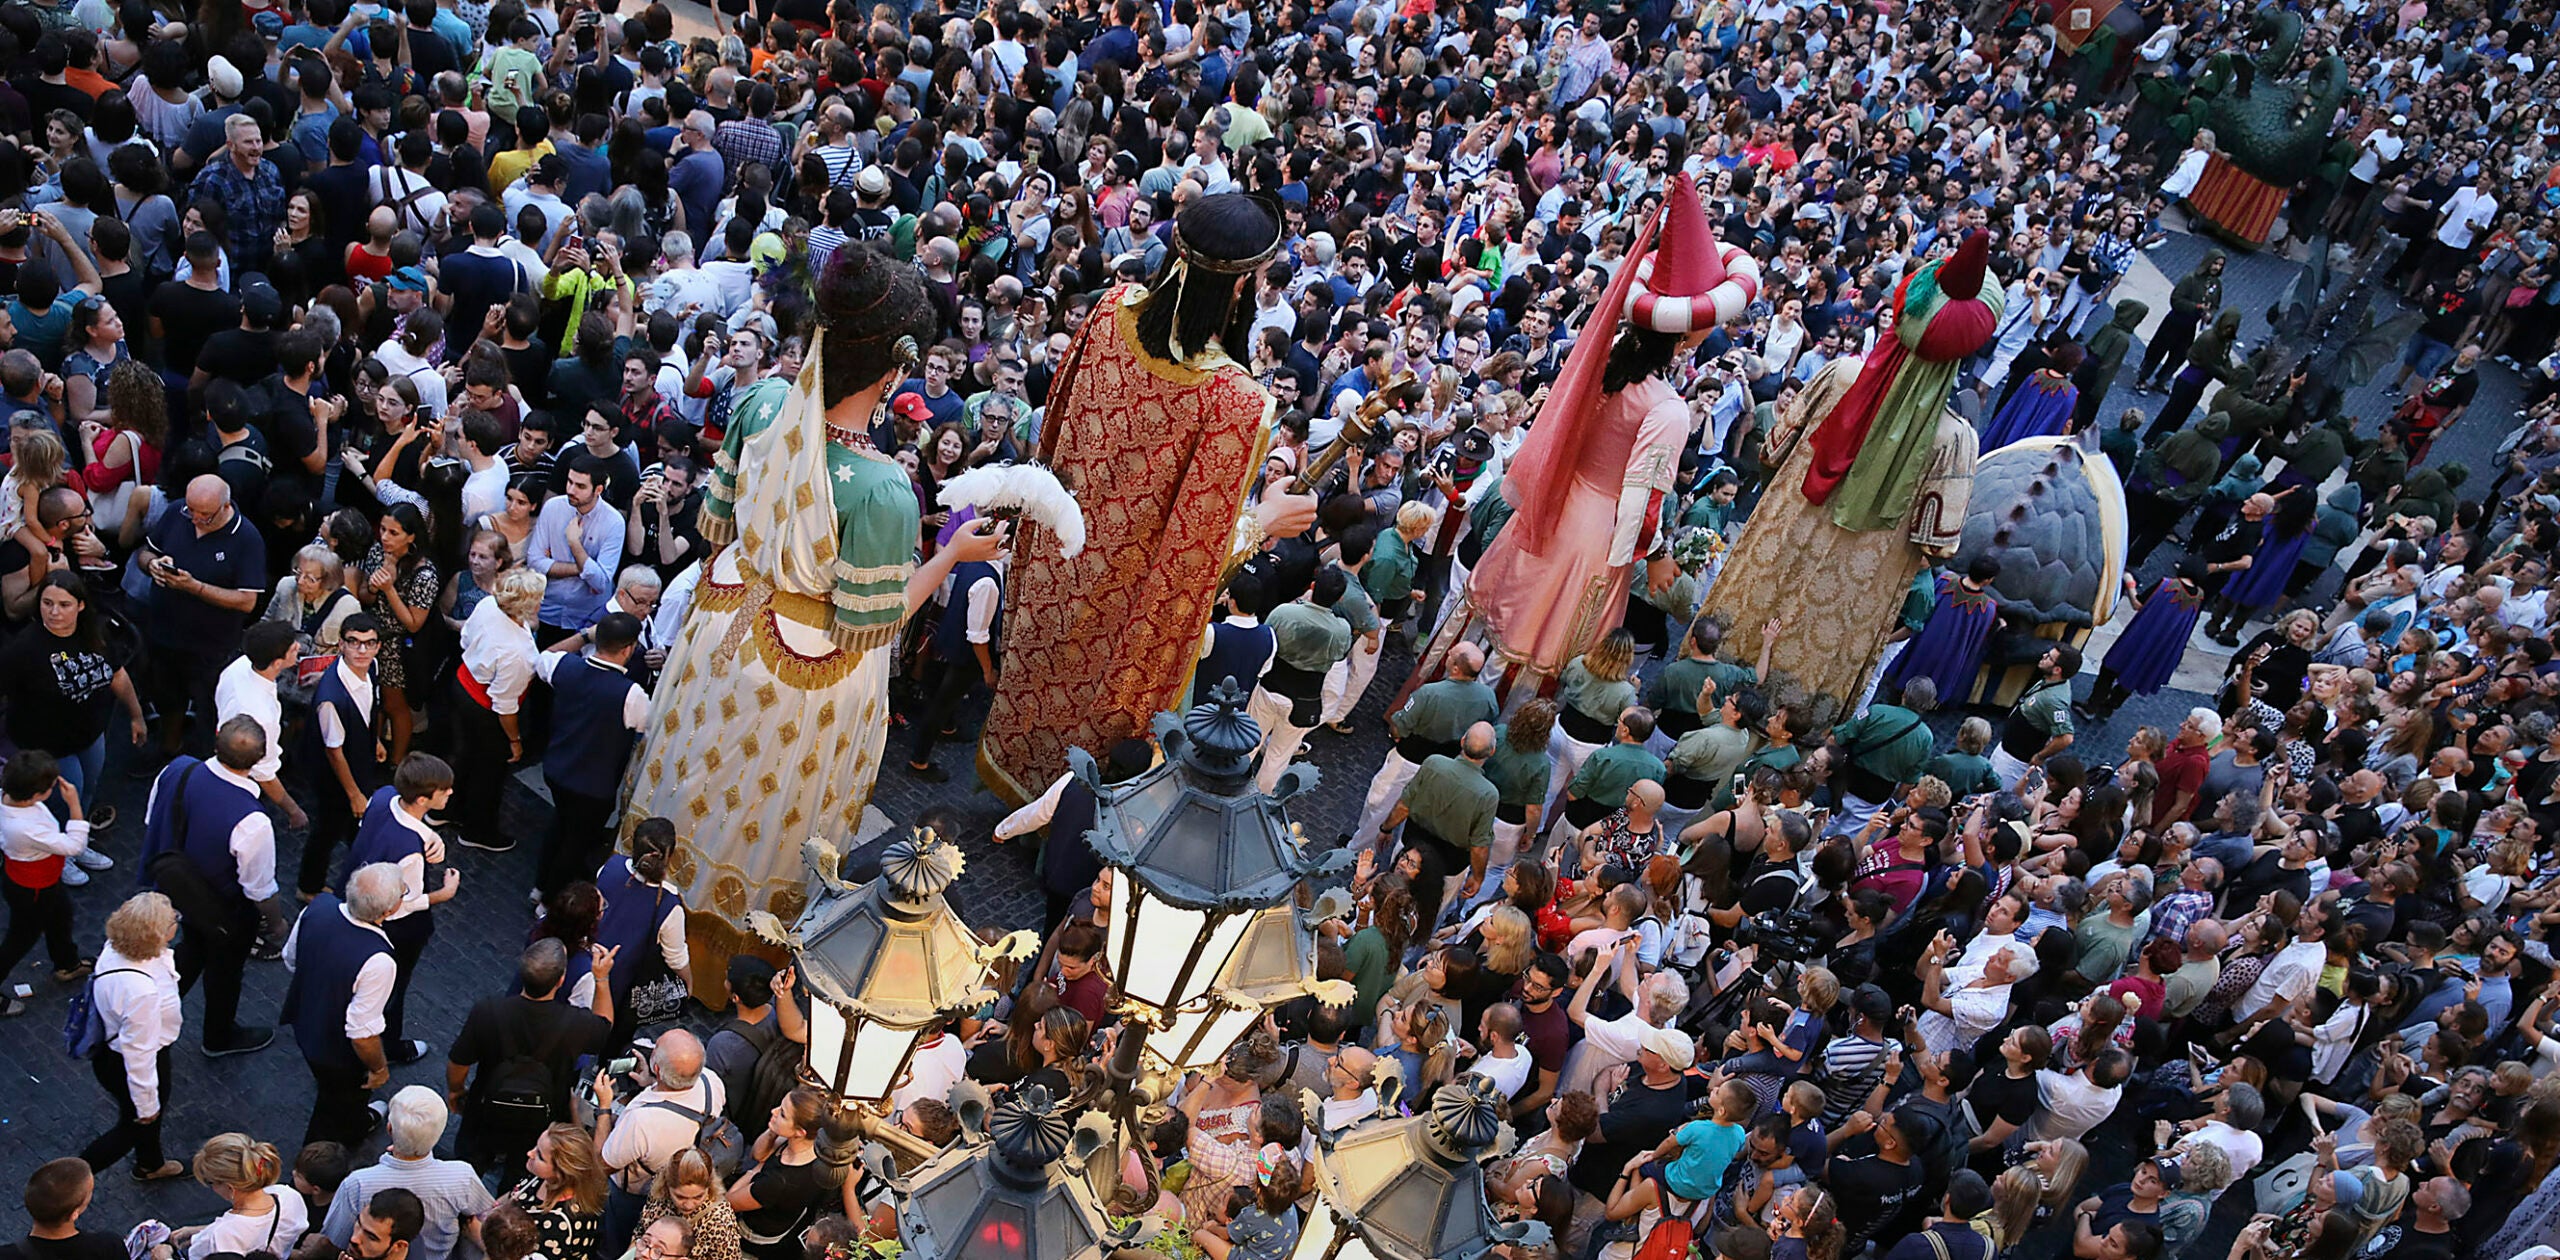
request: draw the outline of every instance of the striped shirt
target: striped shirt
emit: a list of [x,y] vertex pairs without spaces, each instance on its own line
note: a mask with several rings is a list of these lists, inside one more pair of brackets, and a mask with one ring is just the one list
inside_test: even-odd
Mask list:
[[494,1200],[472,1167],[465,1162],[432,1158],[404,1159],[386,1152],[377,1164],[350,1174],[333,1200],[323,1231],[340,1249],[350,1246],[358,1212],[381,1190],[398,1187],[415,1193],[425,1208],[425,1225],[409,1250],[413,1260],[448,1260],[456,1252],[462,1216],[483,1217],[494,1205]]

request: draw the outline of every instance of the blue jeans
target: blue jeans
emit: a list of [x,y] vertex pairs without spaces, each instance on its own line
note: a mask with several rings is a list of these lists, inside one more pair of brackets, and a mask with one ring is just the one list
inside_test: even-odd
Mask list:
[[[94,810],[98,793],[96,787],[103,773],[106,738],[102,735],[81,751],[59,759],[59,773],[79,793],[85,813]],[[58,817],[66,816],[65,807],[58,796],[49,803]]]
[[2430,378],[2454,356],[2454,347],[2445,342],[2421,334],[2413,337],[2402,355],[2402,363],[2421,378]]

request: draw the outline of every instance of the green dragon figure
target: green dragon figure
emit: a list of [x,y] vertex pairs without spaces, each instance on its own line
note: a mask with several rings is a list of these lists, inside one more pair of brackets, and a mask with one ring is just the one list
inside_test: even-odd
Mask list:
[[2283,77],[2294,64],[2304,27],[2298,13],[2269,7],[2255,12],[2250,32],[2261,48],[2254,56],[2232,49],[2212,55],[2183,93],[2167,78],[2148,79],[2140,86],[2146,103],[2161,112],[2167,132],[2181,148],[2201,129],[2212,130],[2217,150],[2244,173],[2271,186],[2289,190],[2321,176],[2335,157],[2329,126],[2350,87],[2347,68],[2335,54],[2322,55],[2305,76]]

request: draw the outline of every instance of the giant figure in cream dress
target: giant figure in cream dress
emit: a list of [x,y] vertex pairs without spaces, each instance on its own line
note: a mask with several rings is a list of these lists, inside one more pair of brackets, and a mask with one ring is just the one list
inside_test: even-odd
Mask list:
[[887,689],[896,639],[909,613],[958,560],[989,558],[999,546],[992,526],[975,526],[918,568],[919,508],[902,467],[871,448],[867,435],[873,412],[932,330],[931,308],[911,270],[859,248],[839,251],[817,286],[821,327],[797,382],[761,381],[739,399],[706,490],[698,527],[718,549],[709,559],[663,673],[664,683],[629,788],[625,828],[650,815],[671,818],[682,840],[669,875],[686,896],[697,983],[717,992],[727,955],[744,947],[748,915],[763,910],[788,923],[806,904],[801,845],[813,835],[840,844],[856,829],[875,783],[888,727]]

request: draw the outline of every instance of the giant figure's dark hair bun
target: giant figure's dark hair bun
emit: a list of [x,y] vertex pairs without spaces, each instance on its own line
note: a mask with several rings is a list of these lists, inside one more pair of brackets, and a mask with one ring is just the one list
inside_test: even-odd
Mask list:
[[831,407],[894,371],[904,370],[899,357],[899,340],[909,338],[916,353],[934,339],[936,327],[935,311],[916,270],[864,244],[849,243],[836,249],[816,282],[815,302],[823,360],[820,401]]

